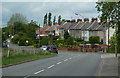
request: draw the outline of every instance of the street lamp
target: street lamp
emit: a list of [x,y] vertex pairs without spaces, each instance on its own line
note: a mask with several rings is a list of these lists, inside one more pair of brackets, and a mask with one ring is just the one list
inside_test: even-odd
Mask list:
[[27,39],[26,42],[26,47],[29,41]]
[[[80,14],[76,13],[74,14],[83,18],[84,21],[84,17]],[[85,37],[83,35],[83,40],[85,40]],[[84,35],[84,30],[83,33]]]
[[84,18],[81,14],[75,13],[75,15],[80,16],[84,19]]

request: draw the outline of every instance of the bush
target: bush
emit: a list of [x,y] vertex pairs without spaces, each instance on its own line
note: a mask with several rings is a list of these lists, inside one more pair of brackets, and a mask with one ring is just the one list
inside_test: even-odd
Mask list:
[[64,39],[68,39],[70,36],[68,32],[69,31],[65,31],[64,35]]
[[[24,36],[20,38],[18,44],[20,46],[25,46],[30,45],[31,40],[27,37],[25,36]],[[26,40],[28,40],[29,41],[27,45]]]
[[78,42],[84,41],[81,39],[83,38],[75,38],[75,41]]
[[19,35],[16,34],[12,40],[12,41],[14,44],[18,44],[19,39],[20,39]]
[[75,44],[74,42],[74,38],[73,37],[69,37],[66,41],[67,46],[68,45]]
[[89,38],[89,42],[92,44],[99,43],[100,41],[100,37],[98,36],[90,36]]
[[50,42],[50,38],[48,37],[43,37],[41,41],[40,42],[41,45],[48,45]]

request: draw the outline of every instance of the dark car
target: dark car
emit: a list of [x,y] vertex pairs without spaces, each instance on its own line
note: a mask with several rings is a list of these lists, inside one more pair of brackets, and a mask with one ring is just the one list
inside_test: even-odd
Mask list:
[[8,44],[7,40],[5,41],[3,41],[2,46],[4,48],[8,48]]
[[58,55],[58,49],[56,45],[48,45],[47,50],[51,53],[57,53]]

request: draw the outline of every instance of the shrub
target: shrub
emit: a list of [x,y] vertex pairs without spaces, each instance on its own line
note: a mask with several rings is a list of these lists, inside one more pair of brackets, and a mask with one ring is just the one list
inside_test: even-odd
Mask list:
[[73,37],[69,37],[66,41],[66,43],[67,45],[74,44],[74,38]]
[[65,31],[64,35],[64,39],[68,39],[70,36],[68,32],[69,31]]
[[[20,38],[19,41],[18,45],[20,46],[24,46],[29,45],[30,41],[31,42],[29,38],[25,36],[24,36]],[[28,40],[29,41],[27,45],[26,40]]]
[[90,36],[89,38],[89,42],[92,44],[99,43],[100,41],[100,37],[98,36]]
[[19,35],[16,34],[12,40],[13,43],[16,44],[17,44],[20,38]]
[[50,42],[50,38],[48,37],[43,37],[41,41],[40,42],[41,45],[48,45]]
[[84,41],[81,39],[83,38],[75,38],[75,41],[78,42]]

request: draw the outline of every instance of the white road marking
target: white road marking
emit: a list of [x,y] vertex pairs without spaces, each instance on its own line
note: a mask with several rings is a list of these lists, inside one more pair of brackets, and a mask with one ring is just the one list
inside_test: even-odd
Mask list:
[[63,60],[65,61],[69,60],[67,59]]
[[52,65],[47,68],[51,68],[55,66],[56,65]]
[[63,62],[59,62],[56,64],[61,64]]
[[44,69],[37,72],[33,73],[36,74],[40,73],[44,71],[44,70]]

